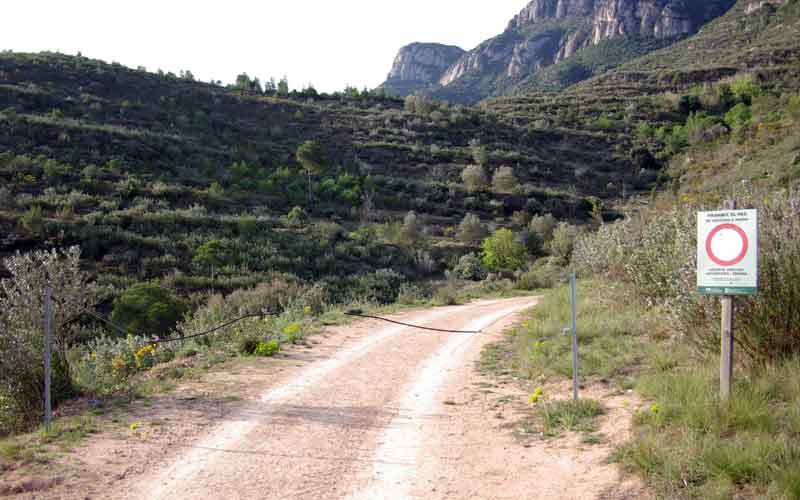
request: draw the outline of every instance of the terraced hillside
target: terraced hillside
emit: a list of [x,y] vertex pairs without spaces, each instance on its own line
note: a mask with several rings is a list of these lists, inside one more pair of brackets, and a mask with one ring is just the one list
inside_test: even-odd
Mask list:
[[[89,59],[56,54],[3,54],[0,58],[0,191],[1,253],[79,242],[102,274],[123,282],[169,276],[177,285],[199,290],[213,281],[225,290],[259,281],[269,271],[291,272],[309,279],[332,275],[355,275],[387,267],[415,272],[414,252],[388,233],[410,211],[416,212],[436,262],[425,267],[435,273],[444,269],[446,255],[465,251],[449,237],[466,213],[478,214],[485,223],[506,226],[514,213],[547,214],[578,220],[588,217],[592,206],[586,196],[613,197],[630,176],[624,159],[617,158],[607,137],[587,131],[542,131],[477,109],[412,98],[405,102],[363,93],[320,95],[311,90],[284,96],[254,91],[249,87],[224,88],[173,75],[155,74]],[[501,166],[511,167],[517,182],[512,189],[467,191],[460,178],[465,166],[482,163],[488,177]],[[205,244],[221,239],[227,249],[213,271],[195,256]],[[306,140],[316,143],[314,172],[302,169],[295,154]],[[387,236],[369,236],[380,229]]]

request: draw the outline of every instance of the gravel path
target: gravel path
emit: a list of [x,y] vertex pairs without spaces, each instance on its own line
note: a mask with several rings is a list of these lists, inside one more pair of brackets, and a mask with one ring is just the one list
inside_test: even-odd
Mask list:
[[[224,422],[166,466],[146,475],[127,491],[126,498],[171,499],[266,498],[316,499],[323,498],[409,498],[408,479],[415,474],[416,459],[427,454],[422,441],[425,427],[442,417],[439,410],[443,403],[442,386],[452,368],[471,364],[468,347],[478,342],[483,334],[457,334],[422,331],[385,323],[376,330],[359,332],[331,355],[303,367]],[[481,330],[535,303],[530,297],[506,300],[484,301],[466,306],[435,309],[407,315],[403,320],[431,327],[462,330]]]
[[[523,297],[401,313],[390,318],[429,327],[482,332],[477,335],[424,331],[369,319],[330,328],[312,340],[313,349],[294,347],[269,360],[244,359],[181,385],[175,392],[130,405],[112,431],[98,433],[37,477],[48,483],[13,499],[325,499],[371,500],[384,499],[613,499],[646,497],[638,481],[623,477],[607,460],[614,443],[625,439],[629,427],[631,395],[610,394],[603,386],[586,388],[585,396],[603,400],[609,411],[599,426],[610,439],[605,445],[584,446],[578,436],[548,441],[533,436],[522,440],[510,430],[529,412],[525,395],[516,380],[483,376],[474,368],[483,347],[502,338],[503,332],[519,320],[519,312],[536,304],[536,298]],[[552,394],[569,393],[567,385],[548,389]],[[143,423],[138,430],[127,429],[127,420]]]

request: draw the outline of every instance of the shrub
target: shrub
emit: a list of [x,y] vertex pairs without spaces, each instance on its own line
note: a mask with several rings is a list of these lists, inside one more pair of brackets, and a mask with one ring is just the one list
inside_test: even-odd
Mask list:
[[403,283],[400,287],[397,298],[398,303],[406,305],[415,305],[424,302],[426,297],[425,291],[418,285],[407,283]]
[[32,236],[41,236],[44,226],[44,220],[42,208],[40,206],[36,205],[29,208],[27,212],[21,217],[20,221],[24,229]]
[[503,271],[512,272],[523,267],[526,264],[528,257],[527,251],[523,245],[517,241],[512,231],[505,229],[500,229],[482,243],[482,262],[485,267],[492,271]]
[[149,335],[162,336],[174,329],[186,310],[186,305],[169,290],[156,283],[139,283],[131,287],[115,300],[110,320],[130,333],[137,333],[141,335]]
[[562,221],[554,230],[552,239],[548,246],[551,253],[556,256],[568,261],[572,254],[579,231],[578,227],[572,225]]
[[192,262],[201,266],[213,268],[223,266],[227,259],[226,246],[222,240],[214,239],[203,243],[195,252]]
[[356,292],[361,296],[357,298],[381,304],[389,304],[395,302],[401,285],[405,280],[403,276],[397,272],[391,269],[381,269],[374,272],[362,275],[357,278]]
[[492,179],[492,187],[495,193],[510,193],[514,191],[518,184],[517,179],[512,168],[507,166],[500,166],[495,172]]
[[518,274],[516,287],[523,290],[534,290],[554,287],[564,280],[566,271],[559,259],[548,257],[537,260],[527,271]]
[[[650,212],[601,228],[599,232],[581,237],[572,262],[579,270],[608,273],[634,284],[638,295],[650,305],[661,306],[678,332],[690,343],[703,353],[714,352],[719,349],[719,304],[714,298],[699,296],[696,291],[696,216],[694,207],[683,207],[664,212]],[[737,298],[737,345],[749,363],[761,365],[800,354],[800,266],[800,201],[794,191],[771,192],[768,196],[755,193],[743,195],[740,201],[745,205],[759,209],[759,295]]]
[[280,350],[280,344],[278,340],[272,339],[274,340],[264,341],[258,342],[253,353],[254,355],[262,357],[270,357],[276,355]]
[[291,227],[302,227],[306,223],[307,219],[307,215],[305,211],[300,206],[294,206],[286,216],[287,224]]
[[4,209],[9,208],[13,206],[13,197],[10,190],[4,186],[0,186],[0,209]]
[[436,288],[432,298],[433,303],[439,306],[456,305],[460,303],[460,296],[461,286],[452,274],[448,274],[446,282],[440,286]]
[[404,218],[403,223],[400,229],[400,237],[402,242],[409,245],[413,245],[419,241],[422,235],[422,229],[416,213],[410,210]]
[[467,213],[461,222],[458,227],[457,232],[458,239],[467,242],[477,242],[483,239],[486,234],[486,230],[481,222],[479,217],[471,213]]
[[479,192],[485,190],[488,185],[486,174],[483,167],[479,165],[472,165],[465,167],[461,174],[461,178],[468,192],[471,193]]
[[730,89],[736,99],[740,102],[748,105],[751,104],[753,98],[762,95],[763,91],[753,75],[745,75],[730,82]]
[[540,237],[541,241],[545,244],[549,243],[552,239],[554,231],[558,224],[554,217],[550,214],[548,214],[541,216],[535,216],[530,220],[529,229]]
[[72,350],[70,354],[73,377],[77,388],[83,393],[98,395],[110,395],[128,386],[127,380],[136,373],[148,370],[154,366],[174,359],[175,353],[169,344],[151,344],[148,338],[140,336],[112,337],[98,335],[83,345]]
[[750,123],[752,116],[750,107],[742,103],[739,103],[727,112],[724,117],[724,121],[728,127],[735,131],[737,131],[748,126]]
[[103,291],[89,280],[89,276],[80,269],[80,250],[77,246],[65,250],[37,251],[26,254],[18,254],[3,261],[10,277],[0,280],[0,366],[0,393],[12,409],[5,412],[15,415],[18,422],[29,422],[41,413],[42,405],[43,370],[41,353],[43,348],[43,291],[47,285],[52,286],[52,318],[54,344],[53,357],[53,389],[54,401],[58,402],[70,395],[71,389],[69,360],[67,354],[79,330],[71,320],[88,307],[98,302],[103,295]]
[[474,162],[478,165],[482,167],[488,164],[489,156],[486,146],[481,145],[480,141],[476,139],[472,139],[469,144],[472,157]]
[[476,255],[471,253],[461,256],[453,271],[459,278],[467,280],[479,281],[485,278],[487,274],[481,262],[481,259]]
[[237,352],[245,356],[254,355],[259,346],[260,342],[257,337],[253,336],[241,336],[237,341]]

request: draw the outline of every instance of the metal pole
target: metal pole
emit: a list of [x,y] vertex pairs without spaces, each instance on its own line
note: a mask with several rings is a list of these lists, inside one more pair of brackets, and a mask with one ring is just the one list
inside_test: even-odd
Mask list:
[[720,397],[722,401],[726,401],[730,399],[733,374],[733,355],[734,313],[735,305],[733,296],[724,296],[721,298],[722,310],[721,329],[722,327],[720,378]]
[[46,428],[50,427],[52,420],[51,387],[51,356],[52,334],[52,290],[49,286],[44,289],[44,423]]
[[571,288],[571,297],[572,343],[572,360],[573,382],[573,399],[578,402],[579,396],[578,391],[579,387],[578,374],[578,353],[577,330],[577,322],[576,279],[576,275],[572,274],[570,282]]
[[[735,305],[733,296],[721,296],[721,352],[720,375],[720,397],[721,401],[725,401],[730,400],[733,374],[734,325]],[[729,210],[736,210],[736,205],[735,201],[727,201],[725,208]]]

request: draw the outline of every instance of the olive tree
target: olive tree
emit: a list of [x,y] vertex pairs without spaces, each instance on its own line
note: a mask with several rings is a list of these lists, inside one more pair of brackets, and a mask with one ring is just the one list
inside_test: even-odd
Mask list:
[[24,254],[19,253],[2,261],[11,277],[0,280],[0,387],[0,391],[13,401],[16,411],[28,420],[41,412],[43,371],[42,366],[44,289],[49,286],[52,290],[52,330],[54,342],[53,367],[53,386],[55,399],[67,394],[71,385],[67,353],[78,331],[73,320],[88,308],[98,302],[105,292],[90,280],[89,275],[80,268],[80,248],[72,247],[65,250],[36,251]]
[[493,190],[497,193],[511,193],[517,186],[518,182],[516,177],[512,168],[507,166],[500,166],[495,172],[492,179],[492,184]]
[[465,167],[461,174],[462,180],[468,192],[473,193],[484,190],[488,185],[486,174],[482,166],[478,165],[471,165],[466,167]]
[[468,213],[461,222],[458,227],[457,236],[459,240],[466,242],[479,242],[486,234],[486,230],[481,222],[479,217],[471,213]]

